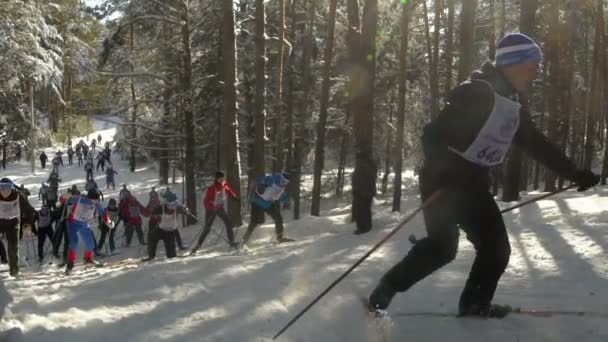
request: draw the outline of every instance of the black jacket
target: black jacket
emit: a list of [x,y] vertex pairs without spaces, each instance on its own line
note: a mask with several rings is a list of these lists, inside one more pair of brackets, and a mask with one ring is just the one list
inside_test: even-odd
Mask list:
[[[421,175],[421,184],[423,193],[427,194],[446,186],[456,186],[486,191],[489,186],[489,168],[472,163],[448,149],[448,146],[463,152],[472,143],[490,115],[494,106],[494,92],[484,82],[472,81],[471,79],[480,79],[490,83],[499,95],[513,99],[516,95],[515,91],[494,65],[488,62],[480,70],[473,72],[470,79],[462,83],[450,93],[446,104],[435,119],[424,128],[422,139],[425,160]],[[520,109],[520,123],[513,141],[533,157],[562,176],[572,180],[575,176],[576,167],[561,151],[558,147],[551,143],[535,126],[526,107]]]

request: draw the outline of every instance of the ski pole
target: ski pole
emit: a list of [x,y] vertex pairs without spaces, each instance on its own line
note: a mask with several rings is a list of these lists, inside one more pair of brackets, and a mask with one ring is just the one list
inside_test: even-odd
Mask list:
[[[193,218],[199,223],[201,223],[200,219],[192,214],[193,213],[187,212],[186,214]],[[221,237],[224,241],[228,242],[229,241],[220,234],[218,233],[213,229],[211,227],[211,231],[215,234]],[[201,230],[201,232],[197,235],[201,235],[203,230]]]
[[401,223],[382,239],[365,254],[359,259],[345,272],[332,283],[308,305],[302,310],[277,333],[273,338],[274,341],[292,325],[333,288],[339,283],[374,252],[393,236],[415,217],[422,210],[427,207],[439,197],[441,193],[440,190],[437,190],[409,215],[401,221]]
[[555,195],[564,192],[573,188],[577,187],[577,185],[576,184],[572,184],[567,187],[559,189],[537,197],[521,202],[516,205],[513,206],[505,209],[500,212],[502,214],[516,209],[524,206],[541,200]]

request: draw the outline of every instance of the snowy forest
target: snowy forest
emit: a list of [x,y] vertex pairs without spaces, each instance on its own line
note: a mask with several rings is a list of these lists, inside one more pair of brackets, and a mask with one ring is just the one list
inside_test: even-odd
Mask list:
[[[608,158],[604,152],[606,114],[605,5],[603,1],[379,1],[375,0],[338,2],[300,1],[108,1],[87,3],[82,1],[5,1],[1,7],[2,127],[5,154],[10,145],[22,141],[28,151],[52,140],[64,140],[90,129],[90,115],[114,113],[122,118],[117,143],[135,171],[138,159],[157,160],[161,184],[169,182],[176,169],[185,176],[188,205],[194,209],[196,184],[215,170],[226,170],[227,181],[237,189],[247,189],[247,180],[269,171],[287,171],[293,176],[289,188],[294,218],[304,210],[319,216],[320,200],[329,191],[340,197],[352,171],[352,191],[364,206],[377,192],[393,192],[393,209],[399,212],[404,165],[414,169],[421,160],[420,135],[423,127],[440,109],[447,93],[485,60],[494,58],[494,42],[507,32],[521,31],[536,39],[544,51],[543,69],[528,98],[536,124],[582,167],[601,167],[604,183]],[[507,200],[517,200],[519,190],[540,188],[550,192],[564,182],[516,148],[509,153],[508,162],[494,171],[494,192]],[[302,191],[302,175],[312,175],[312,192]],[[236,203],[229,209],[232,220],[241,222],[241,210]],[[301,203],[304,198],[311,203],[303,209]]]
[[[120,257],[96,272],[84,271],[66,282],[41,260],[37,271],[27,267],[22,279],[0,279],[0,342],[6,334],[9,341],[75,341],[89,336],[126,341],[268,341],[275,332],[391,229],[413,220],[413,232],[387,243],[362,271],[320,309],[315,308],[286,334],[285,341],[369,341],[407,340],[434,341],[451,333],[456,340],[495,341],[599,341],[608,339],[605,325],[608,272],[606,190],[589,179],[597,173],[603,186],[608,180],[608,1],[599,0],[0,0],[0,172],[32,188],[31,203],[38,211],[36,194],[47,178],[37,175],[39,155],[98,137],[111,146],[117,181],[106,185],[106,197],[117,196],[122,184],[141,200],[153,186],[179,198],[184,242],[177,240],[180,250],[193,249],[186,261],[176,258],[174,237],[156,237],[165,243],[167,260],[137,267],[125,261],[139,260],[149,233],[150,206],[142,206],[137,246],[131,247],[129,236]],[[514,103],[525,108],[536,128],[580,170],[589,170],[585,184],[546,165],[515,143],[500,164],[490,165],[489,189],[500,214],[512,211],[511,202],[530,200],[539,191],[556,197],[504,215],[512,245],[507,253],[506,291],[497,295],[521,305],[531,304],[548,310],[521,310],[515,317],[524,334],[492,325],[487,335],[477,335],[479,321],[471,328],[447,320],[443,336],[432,319],[450,319],[471,262],[459,260],[437,278],[425,281],[420,297],[395,310],[380,339],[377,332],[359,331],[357,320],[343,318],[356,311],[352,302],[363,287],[366,297],[381,277],[424,233],[423,215],[415,216],[427,203],[417,181],[429,152],[423,144],[426,126],[440,116],[455,88],[484,64],[496,65],[498,42],[509,33],[522,33],[534,40],[542,52],[537,77]],[[276,209],[284,216],[286,230],[263,227],[263,236],[277,238],[278,244],[264,247],[256,243],[245,252],[227,252],[216,245],[218,241],[238,246],[238,227],[277,222],[276,215],[249,203],[257,188],[256,180],[273,173],[283,176],[286,198]],[[224,177],[229,190],[221,189],[226,232],[201,226],[209,220],[206,194],[210,183]],[[85,183],[84,172],[67,169],[60,155],[63,183],[54,192]],[[22,238],[18,257],[35,259],[34,236]],[[419,330],[403,330],[398,323],[407,318],[421,325]],[[471,260],[480,250],[467,245],[462,252]],[[108,282],[114,276],[122,294],[116,297]],[[141,293],[129,299],[128,290],[143,283]],[[206,253],[196,255],[208,233]],[[49,283],[53,293],[46,298],[35,291],[45,291]],[[569,190],[574,187],[592,190],[582,195]],[[98,292],[90,296],[80,285],[90,286]],[[568,330],[559,340],[550,331]],[[254,229],[248,228],[243,241],[247,242]],[[234,280],[253,285],[240,288]],[[168,321],[155,327],[167,315]]]

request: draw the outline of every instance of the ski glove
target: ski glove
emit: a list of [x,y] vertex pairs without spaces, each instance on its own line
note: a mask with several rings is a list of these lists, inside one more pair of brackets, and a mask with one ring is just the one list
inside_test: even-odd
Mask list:
[[600,176],[595,174],[589,170],[578,170],[575,175],[574,181],[578,186],[578,191],[585,191],[594,186],[598,184],[600,180]]

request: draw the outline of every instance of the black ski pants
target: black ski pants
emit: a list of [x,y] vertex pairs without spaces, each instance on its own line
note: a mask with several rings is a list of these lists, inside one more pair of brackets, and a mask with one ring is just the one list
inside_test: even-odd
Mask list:
[[125,222],[125,229],[126,247],[130,246],[133,236],[134,231],[136,232],[138,240],[140,244],[141,245],[145,245],[144,238],[144,236],[142,228],[141,223],[138,224],[128,223]]
[[86,180],[93,179],[94,179],[93,172],[93,171],[91,168],[90,170],[86,170]]
[[156,251],[158,243],[161,239],[164,243],[167,258],[172,258],[176,257],[177,253],[176,252],[175,235],[174,231],[169,231],[161,229],[156,226],[150,228],[148,235],[148,250],[149,258],[154,259],[156,255]]
[[217,210],[206,210],[205,227],[204,225],[203,231],[197,243],[197,247],[200,247],[204,242],[211,230],[212,225],[216,217],[220,217],[224,223],[229,243],[234,243],[234,239],[233,226],[224,208],[221,208]]
[[[277,239],[281,239],[283,236],[284,229],[282,216],[281,213],[281,207],[280,202],[276,201],[267,209],[262,210],[267,214],[274,220],[275,224],[275,231]],[[258,224],[255,220],[252,219],[245,234],[243,238],[243,243],[247,243],[251,235]]]
[[8,245],[7,247],[9,268],[11,274],[17,274],[19,270],[19,241],[20,225],[17,220],[0,220],[0,233],[5,233]]
[[45,227],[38,227],[38,231],[37,235],[38,241],[38,254],[39,260],[41,263],[44,257],[44,246],[47,236],[50,244],[54,243],[53,242],[53,238],[54,232],[52,226],[49,226]]
[[73,165],[73,157],[72,155],[68,155],[68,163],[70,166]]
[[99,227],[100,227],[101,233],[97,247],[98,251],[100,251],[101,252],[105,242],[106,237],[109,236],[108,240],[110,252],[113,252],[115,249],[115,243],[114,239],[116,228],[112,229],[105,224],[101,223]]
[[[474,305],[486,305],[490,304],[495,292],[498,282],[508,263],[511,251],[507,233],[500,211],[495,202],[492,194],[485,189],[473,190],[456,187],[445,187],[438,198],[423,211],[428,235],[416,243],[402,261],[389,270],[383,277],[383,281],[398,292],[402,292],[454,259],[457,253],[459,236],[459,229],[463,229],[467,235],[467,239],[475,246],[476,256],[461,296],[459,304],[461,311]],[[421,191],[423,201],[431,195],[432,191]],[[421,184],[424,189],[424,182],[421,178]]]
[[53,239],[53,255],[57,258],[59,258],[59,248],[61,245],[62,238],[64,242],[63,247],[63,256],[64,260],[67,260],[67,256],[69,247],[69,240],[66,221],[65,219],[56,225],[56,228]]

